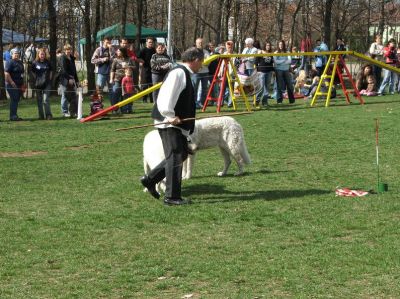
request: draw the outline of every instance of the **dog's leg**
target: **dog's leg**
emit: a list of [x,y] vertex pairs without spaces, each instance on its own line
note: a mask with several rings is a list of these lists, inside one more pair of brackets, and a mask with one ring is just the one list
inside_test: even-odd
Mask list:
[[224,167],[222,171],[217,174],[219,176],[224,176],[226,175],[228,170],[231,163],[230,155],[228,151],[225,149],[221,147],[219,147],[219,148],[224,159]]
[[192,154],[194,155],[188,155],[187,159],[183,162],[183,166],[182,179],[189,179],[192,177],[192,173],[195,157],[195,153]]
[[[146,174],[147,176],[150,171],[151,170],[149,164],[148,165],[147,161],[145,157],[143,159],[144,172],[145,176]],[[144,187],[143,192],[147,192],[148,191],[146,187],[145,189]]]

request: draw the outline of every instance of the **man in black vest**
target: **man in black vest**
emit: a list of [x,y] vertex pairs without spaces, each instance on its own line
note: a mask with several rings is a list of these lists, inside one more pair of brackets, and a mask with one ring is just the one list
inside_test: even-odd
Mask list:
[[[166,177],[166,186],[164,203],[167,205],[178,205],[189,204],[191,201],[182,199],[181,194],[182,165],[188,155],[187,137],[193,132],[195,123],[194,121],[181,121],[187,118],[194,118],[196,113],[195,96],[191,78],[192,74],[198,72],[202,65],[204,58],[203,51],[193,47],[185,51],[182,55],[183,64],[172,69],[167,75],[161,87],[159,95],[154,104],[152,115],[161,138],[166,158],[147,175],[141,178],[142,185],[146,187],[151,195],[158,199],[160,195],[154,186]],[[168,124],[160,124],[160,123],[168,122]]]

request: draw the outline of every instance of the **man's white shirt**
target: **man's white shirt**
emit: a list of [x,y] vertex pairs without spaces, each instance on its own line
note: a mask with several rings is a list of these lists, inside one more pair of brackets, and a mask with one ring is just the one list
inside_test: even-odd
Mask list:
[[[169,72],[166,79],[161,86],[158,96],[157,100],[157,106],[160,113],[165,119],[162,121],[155,120],[156,127],[158,128],[177,127],[170,124],[158,124],[163,122],[167,122],[167,118],[175,118],[175,113],[174,109],[178,100],[180,94],[186,87],[186,76],[184,71],[180,68],[176,68]],[[188,136],[190,132],[179,127],[177,128],[181,129],[183,134]],[[191,76],[194,72],[185,64],[181,64],[190,72]]]

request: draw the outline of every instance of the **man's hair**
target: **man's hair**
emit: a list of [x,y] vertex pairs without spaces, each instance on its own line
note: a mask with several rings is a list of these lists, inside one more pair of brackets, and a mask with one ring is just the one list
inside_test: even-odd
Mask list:
[[196,60],[196,59],[201,60],[205,59],[204,58],[204,53],[202,49],[199,49],[195,47],[191,47],[189,48],[183,52],[181,57],[183,62],[192,62]]
[[110,36],[104,36],[103,38],[103,42],[104,40],[108,40],[111,41],[112,40]]
[[69,44],[65,44],[64,46],[64,50],[72,50],[72,46]]

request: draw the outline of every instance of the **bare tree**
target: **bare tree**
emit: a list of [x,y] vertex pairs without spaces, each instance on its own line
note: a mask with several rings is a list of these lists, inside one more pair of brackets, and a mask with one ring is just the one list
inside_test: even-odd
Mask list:
[[[3,55],[0,55],[0,100],[6,99],[5,84],[4,68],[3,59]],[[5,16],[7,9],[6,11],[6,6],[4,2],[0,4],[0,52],[3,53],[4,51],[2,40],[3,38],[2,31],[3,33],[3,19]]]
[[55,9],[53,0],[47,0],[48,23],[49,25],[49,36],[50,56],[50,60],[52,68],[54,71],[56,68],[56,58],[57,40],[58,42],[57,33],[57,14]]

